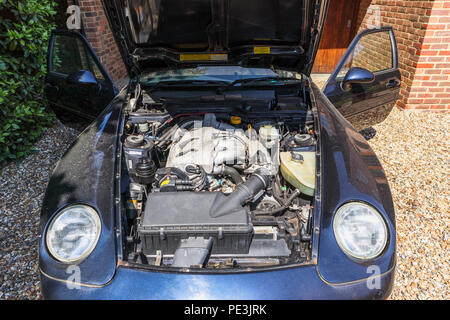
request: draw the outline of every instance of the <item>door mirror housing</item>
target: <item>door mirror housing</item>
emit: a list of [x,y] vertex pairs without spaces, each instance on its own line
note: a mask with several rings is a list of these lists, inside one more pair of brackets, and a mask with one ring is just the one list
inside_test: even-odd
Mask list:
[[85,70],[81,70],[76,72],[69,75],[66,79],[66,80],[68,84],[85,86],[88,87],[96,87],[98,86],[98,82],[94,75],[89,71]]
[[352,67],[347,73],[342,83],[342,87],[344,91],[350,91],[352,88],[352,84],[366,84],[374,82],[375,78],[375,75],[371,72],[363,68],[356,67]]

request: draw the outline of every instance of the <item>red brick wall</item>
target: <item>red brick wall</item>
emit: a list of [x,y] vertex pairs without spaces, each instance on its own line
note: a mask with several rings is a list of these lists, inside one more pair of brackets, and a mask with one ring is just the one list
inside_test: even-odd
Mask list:
[[[84,28],[85,35],[109,74],[116,83],[121,83],[127,76],[127,72],[118,48],[106,17],[101,0],[79,0],[78,2],[81,12],[81,17]],[[73,0],[66,1],[69,5],[73,4]]]
[[409,108],[420,109],[445,110],[450,110],[450,0],[444,1],[434,1],[433,7],[426,12],[430,17],[426,26],[426,31],[423,40],[422,47],[417,49],[419,58],[414,79],[412,85],[411,93],[407,102]]
[[[429,0],[425,1],[405,0],[361,0],[358,22],[360,29],[368,28],[368,23],[379,21],[382,26],[389,25],[394,27],[399,49],[399,66],[401,70],[403,80],[400,99],[397,103],[400,108],[440,111],[450,111],[450,0]],[[380,18],[373,17],[379,8]]]

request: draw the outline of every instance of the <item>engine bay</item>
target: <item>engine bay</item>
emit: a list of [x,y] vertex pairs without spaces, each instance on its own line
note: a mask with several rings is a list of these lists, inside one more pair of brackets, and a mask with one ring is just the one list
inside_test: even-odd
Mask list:
[[[205,109],[179,109],[163,103],[156,103],[143,92],[138,99],[130,99],[121,142],[123,146],[121,184],[125,185],[121,197],[123,205],[124,259],[130,263],[160,267],[175,268],[222,269],[263,267],[302,263],[311,260],[311,248],[313,221],[313,207],[316,184],[317,140],[313,118],[304,118],[308,103],[299,103],[304,109],[299,112],[288,106],[287,111],[259,112],[239,114],[225,108]],[[288,101],[295,101],[301,98],[289,98]]]

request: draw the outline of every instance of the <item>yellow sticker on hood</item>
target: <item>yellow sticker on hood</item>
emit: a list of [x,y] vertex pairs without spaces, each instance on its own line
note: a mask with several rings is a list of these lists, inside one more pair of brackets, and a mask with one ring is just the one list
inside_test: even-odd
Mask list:
[[228,59],[228,55],[226,54],[180,54],[180,61],[227,61]]
[[271,52],[271,48],[269,47],[254,47],[254,54],[270,54]]

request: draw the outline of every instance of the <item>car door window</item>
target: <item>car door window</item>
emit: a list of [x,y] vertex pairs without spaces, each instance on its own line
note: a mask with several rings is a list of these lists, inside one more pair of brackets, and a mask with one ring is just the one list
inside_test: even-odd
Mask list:
[[92,72],[97,80],[104,80],[105,78],[97,64],[85,44],[80,38],[67,35],[56,35],[53,46],[52,62],[50,72],[56,72],[65,75],[69,75],[81,70],[86,70]]
[[[336,108],[358,131],[384,121],[394,106],[399,96],[401,85],[401,75],[398,65],[398,53],[394,31],[392,27],[387,26],[376,29],[369,29],[361,31],[355,38],[325,85],[323,91],[325,95]],[[349,77],[347,83],[351,86],[345,86],[345,79],[351,69],[355,78]],[[362,71],[365,77],[358,79]]]
[[387,31],[382,32],[377,32],[364,35],[358,42],[346,59],[341,68],[336,78],[340,79],[344,78],[350,68],[359,67],[370,71],[373,73],[381,72],[395,68],[391,32]]

